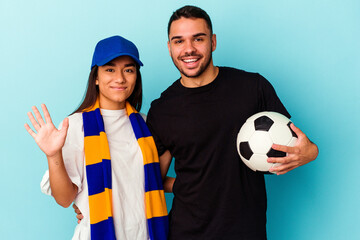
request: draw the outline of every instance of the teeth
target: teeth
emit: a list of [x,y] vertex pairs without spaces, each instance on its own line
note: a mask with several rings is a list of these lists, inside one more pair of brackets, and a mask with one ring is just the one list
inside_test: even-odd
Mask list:
[[196,59],[184,59],[183,61],[187,63],[195,62],[198,60]]

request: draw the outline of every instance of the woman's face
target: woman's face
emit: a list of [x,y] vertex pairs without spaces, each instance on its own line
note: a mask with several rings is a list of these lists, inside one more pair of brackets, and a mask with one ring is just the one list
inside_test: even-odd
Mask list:
[[136,66],[135,61],[131,57],[127,56],[121,56],[116,58],[104,65],[98,67],[98,76],[96,79],[96,84],[99,88],[100,107],[104,109],[115,110],[121,109],[125,108],[125,102],[127,98],[131,95],[134,89],[136,82],[137,77]]

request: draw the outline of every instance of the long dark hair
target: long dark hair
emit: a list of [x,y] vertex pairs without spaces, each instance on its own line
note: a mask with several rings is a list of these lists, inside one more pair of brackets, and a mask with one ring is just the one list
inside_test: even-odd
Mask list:
[[[95,65],[92,69],[89,75],[86,92],[82,102],[80,105],[72,114],[74,113],[81,112],[85,109],[92,107],[95,103],[99,94],[99,88],[97,84],[96,86],[96,81],[98,74],[98,66]],[[140,71],[140,67],[137,63],[136,66],[137,77],[134,89],[132,93],[127,100],[138,112],[141,110],[142,102],[142,80]]]

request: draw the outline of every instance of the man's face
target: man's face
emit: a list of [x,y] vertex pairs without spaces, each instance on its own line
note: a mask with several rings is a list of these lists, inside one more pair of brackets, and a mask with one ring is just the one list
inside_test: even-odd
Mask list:
[[212,53],[216,47],[216,36],[213,34],[212,36],[205,20],[198,18],[181,18],[172,22],[169,33],[169,39],[168,46],[171,57],[175,65],[183,76],[190,78],[195,78],[200,76],[208,67],[211,62],[212,65]]

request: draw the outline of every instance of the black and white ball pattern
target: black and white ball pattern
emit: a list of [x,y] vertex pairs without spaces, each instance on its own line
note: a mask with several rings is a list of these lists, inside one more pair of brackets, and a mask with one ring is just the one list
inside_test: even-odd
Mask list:
[[277,151],[271,148],[273,143],[288,146],[294,146],[297,140],[296,134],[291,130],[290,126],[291,122],[288,118],[281,114],[276,112],[261,112],[249,117],[240,130],[237,137],[237,150],[242,160],[248,167],[254,171],[268,172],[270,168],[278,165],[279,164],[267,163],[267,157],[282,157],[287,156],[285,152]]

